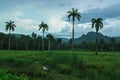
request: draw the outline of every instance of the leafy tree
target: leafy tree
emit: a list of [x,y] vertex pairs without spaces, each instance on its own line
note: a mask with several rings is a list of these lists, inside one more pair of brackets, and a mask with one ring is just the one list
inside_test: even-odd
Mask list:
[[46,29],[48,32],[48,25],[43,22],[39,25],[39,30],[41,30],[41,28],[43,32],[42,45],[42,50],[44,50],[44,33]]
[[10,50],[10,37],[11,31],[14,31],[16,26],[14,23],[15,22],[10,20],[9,22],[4,22],[6,23],[5,27],[6,26],[5,30],[8,31],[9,31],[9,41],[8,50]]
[[72,11],[68,11],[67,14],[68,12],[68,17],[69,21],[72,20],[72,52],[74,49],[74,28],[75,20],[76,18],[79,22],[81,17],[81,16],[79,12],[78,13],[78,9],[76,9],[72,8]]
[[103,27],[103,21],[102,23],[103,19],[101,18],[94,19],[96,18],[94,18],[91,20],[92,24],[92,28],[95,28],[96,32],[96,56],[98,53],[98,33],[99,29],[102,29]]
[[53,38],[52,34],[47,34],[47,36],[46,36],[49,42],[48,41],[49,46],[48,44],[48,50],[51,50],[51,43],[53,39]]

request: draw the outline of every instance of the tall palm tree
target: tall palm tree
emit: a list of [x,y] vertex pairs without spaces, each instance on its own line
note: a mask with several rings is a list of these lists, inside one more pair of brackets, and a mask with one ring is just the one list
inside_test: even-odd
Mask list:
[[102,29],[103,27],[103,21],[102,23],[103,19],[101,18],[94,19],[96,18],[94,18],[91,20],[92,24],[92,28],[95,28],[96,32],[96,56],[98,53],[98,33],[99,29]]
[[52,34],[47,34],[47,36],[45,37],[47,37],[49,42],[48,43],[48,50],[51,50],[51,43],[53,39],[53,38]]
[[14,31],[16,26],[14,23],[15,22],[10,20],[9,22],[4,22],[6,23],[5,27],[6,26],[5,30],[8,31],[9,31],[9,39],[8,50],[10,50],[10,43],[11,45],[10,40],[11,31]]
[[35,49],[35,45],[36,41],[35,43],[36,37],[37,36],[36,33],[33,32],[32,35],[32,37],[34,41],[33,42],[33,46],[34,48],[32,49]]
[[44,33],[46,29],[48,32],[48,25],[43,22],[39,25],[39,30],[41,30],[41,28],[43,32],[42,45],[42,50],[44,50]]
[[68,17],[69,21],[72,20],[72,52],[74,49],[74,28],[75,20],[78,19],[76,20],[80,21],[81,16],[79,12],[78,13],[78,9],[76,9],[72,8],[72,11],[68,11],[67,14],[68,12]]

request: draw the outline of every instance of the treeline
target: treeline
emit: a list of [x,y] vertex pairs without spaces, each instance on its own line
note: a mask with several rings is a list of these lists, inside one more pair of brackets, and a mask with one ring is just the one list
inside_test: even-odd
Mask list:
[[[120,51],[120,42],[115,42],[117,41],[113,42],[112,43],[111,38],[109,42],[105,42],[103,39],[103,41],[99,40],[98,47],[98,51]],[[88,43],[84,41],[78,45],[74,46],[77,48],[75,49],[79,48],[84,50],[88,50],[95,51],[96,49],[96,43],[90,42]]]
[[[10,44],[11,42],[10,49],[13,50],[42,50],[42,37],[40,36],[38,36],[34,33],[32,33],[30,37],[30,35],[18,35],[12,34],[10,35],[11,39]],[[70,50],[72,47],[72,41],[71,38],[68,42],[64,43],[61,38],[56,38],[53,36],[49,34],[44,38],[44,50]],[[114,38],[111,38],[109,42],[106,42],[102,39],[99,40],[98,47],[98,51],[120,51],[120,42],[116,42]],[[89,43],[84,41],[83,42],[79,44],[75,44],[74,46],[76,51],[77,50],[90,50],[94,51],[96,48],[96,43],[90,42]],[[0,33],[0,48],[1,50],[5,50],[8,49],[9,35],[9,34]]]
[[[10,43],[10,50],[42,50],[42,37],[41,36],[37,36],[37,34],[35,37],[35,33],[33,36],[33,33],[30,37],[30,35],[19,35],[11,34],[10,37],[11,37],[10,40],[11,38]],[[48,45],[51,44],[50,47],[51,50],[54,50],[59,49],[59,44],[60,46],[61,44],[61,42],[58,37],[56,40],[53,36],[50,44],[49,41],[47,37],[45,37],[44,40],[44,49],[47,50],[48,50]],[[8,45],[9,41],[9,34],[0,33],[0,49],[3,50],[8,49],[9,43]],[[56,46],[57,44],[58,46]]]

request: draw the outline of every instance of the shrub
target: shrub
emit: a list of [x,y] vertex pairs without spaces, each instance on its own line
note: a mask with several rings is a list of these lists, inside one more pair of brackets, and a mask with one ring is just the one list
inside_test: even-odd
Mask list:
[[2,69],[0,69],[0,80],[29,80],[29,78],[27,76],[23,75],[20,76],[14,75],[10,73],[6,70]]
[[72,73],[72,69],[71,66],[63,64],[59,64],[57,68],[58,72],[64,74],[71,74]]
[[41,64],[35,63],[29,66],[28,67],[25,72],[26,73],[30,76],[33,77],[46,77],[47,73],[43,68],[43,66]]

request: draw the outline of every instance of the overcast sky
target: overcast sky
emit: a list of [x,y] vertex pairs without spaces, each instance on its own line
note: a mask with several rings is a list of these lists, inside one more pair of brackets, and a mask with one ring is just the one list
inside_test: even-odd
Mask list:
[[15,22],[16,26],[14,33],[25,34],[31,34],[32,32],[36,32],[37,34],[41,34],[42,31],[38,31],[38,25],[43,21],[49,25],[49,31],[45,34],[50,33],[51,33],[55,35],[55,36],[66,35],[60,37],[71,37],[71,23],[70,23],[63,19],[65,18],[67,14],[67,11],[71,10],[71,8],[73,8],[78,9],[81,14],[81,21],[76,24],[75,27],[75,37],[79,37],[83,34],[85,34],[90,31],[96,31],[93,29],[91,29],[91,22],[90,22],[92,18],[96,18],[100,17],[104,19],[103,24],[104,22],[104,28],[101,30],[99,31],[101,32],[105,35],[112,36],[120,36],[120,0],[0,0],[0,32],[3,32],[8,33],[6,32],[5,31],[5,22],[11,20]]

